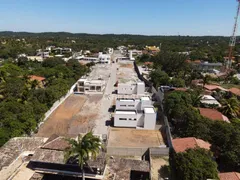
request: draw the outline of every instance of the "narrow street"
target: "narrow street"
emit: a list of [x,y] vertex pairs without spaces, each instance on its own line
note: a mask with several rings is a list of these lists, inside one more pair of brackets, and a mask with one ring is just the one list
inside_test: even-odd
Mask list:
[[103,98],[101,102],[101,113],[102,111],[104,115],[100,117],[101,118],[95,120],[96,125],[95,123],[94,133],[97,134],[107,134],[108,130],[107,121],[109,121],[111,117],[110,116],[109,108],[111,108],[113,97],[112,93],[114,90],[114,85],[116,82],[116,76],[117,66],[116,59],[118,56],[114,54],[113,55],[112,59],[114,62],[116,62],[111,64],[111,74],[106,86],[105,91],[103,95]]

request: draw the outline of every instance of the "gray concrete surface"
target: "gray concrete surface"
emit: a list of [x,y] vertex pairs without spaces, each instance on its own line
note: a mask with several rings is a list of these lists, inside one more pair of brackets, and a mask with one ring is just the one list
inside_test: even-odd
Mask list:
[[[115,84],[117,79],[116,75],[117,71],[117,65],[116,61],[117,57],[121,57],[122,56],[118,51],[114,51],[113,55],[112,56],[112,60],[116,63],[112,63],[111,66],[111,72],[110,77],[108,81],[104,92],[103,99],[102,98],[101,103],[100,112],[101,114],[99,118],[95,120],[95,127],[93,131],[96,134],[107,134],[108,130],[108,127],[106,123],[108,121],[110,121],[111,117],[110,117],[111,115],[109,111],[108,111],[111,106],[112,102],[114,97],[112,93],[114,90],[114,84]],[[93,109],[92,109],[93,111],[95,110]]]

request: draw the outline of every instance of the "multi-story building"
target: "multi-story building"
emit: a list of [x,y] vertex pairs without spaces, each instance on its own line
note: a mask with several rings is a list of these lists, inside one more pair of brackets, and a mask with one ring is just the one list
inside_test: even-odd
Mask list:
[[99,54],[98,58],[100,63],[105,63],[110,64],[111,60],[111,55],[109,54],[104,54],[101,52],[99,52]]
[[130,127],[148,129],[155,129],[156,119],[156,113],[153,106],[152,107],[152,102],[150,98],[146,96],[141,96],[143,97],[135,98],[117,98],[116,103],[116,109],[114,119],[114,126],[119,127]]
[[118,77],[117,92],[116,105],[114,119],[114,126],[119,127],[131,127],[145,129],[155,129],[156,119],[156,113],[151,100],[148,92],[145,92],[145,83],[139,80],[134,70],[133,61],[125,61],[123,62],[119,62],[119,68],[117,76]]
[[78,80],[77,85],[77,91],[78,93],[82,93],[84,94],[90,92],[103,92],[103,90],[105,86],[105,81],[103,80],[90,80],[86,78],[82,78]]
[[111,71],[110,65],[108,64],[96,64],[95,66],[91,67],[92,70],[88,75],[84,76],[78,80],[76,87],[75,93],[86,94],[103,94],[106,84],[109,79]]
[[81,61],[92,62],[106,64],[110,64],[111,60],[111,55],[109,54],[103,54],[101,51],[100,53],[99,51],[98,56],[94,57],[86,56],[80,56],[76,58]]
[[144,95],[145,93],[145,86],[144,82],[140,81],[141,82],[131,83],[119,83],[117,89],[117,93],[120,94],[126,94],[130,95],[133,94]]

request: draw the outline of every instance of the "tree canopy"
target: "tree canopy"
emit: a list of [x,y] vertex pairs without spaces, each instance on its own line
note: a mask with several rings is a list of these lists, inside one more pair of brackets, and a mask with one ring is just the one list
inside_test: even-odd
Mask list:
[[177,179],[182,180],[199,180],[214,179],[218,179],[217,163],[212,160],[212,153],[204,149],[198,148],[194,149],[189,149],[184,152],[175,154],[174,157],[175,164],[176,174]]
[[[44,115],[54,102],[66,94],[70,87],[84,74],[88,71],[88,67],[81,65],[77,60],[72,60],[67,63],[58,59],[53,58],[44,60],[42,63],[31,61],[26,61],[25,59],[15,62],[5,62],[0,68],[0,134],[0,147],[10,138],[23,135],[24,134],[29,134],[36,129],[37,125],[44,117]],[[39,82],[35,80],[33,81],[29,79],[29,75],[35,75],[42,76],[46,78],[44,87],[40,87]]]

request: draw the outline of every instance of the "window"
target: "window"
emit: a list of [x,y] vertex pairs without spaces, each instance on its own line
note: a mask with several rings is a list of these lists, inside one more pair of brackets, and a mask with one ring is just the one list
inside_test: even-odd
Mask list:
[[128,120],[132,121],[136,121],[136,118],[129,118]]
[[127,118],[119,118],[119,120],[127,120]]
[[95,90],[95,86],[90,86],[90,90]]
[[84,86],[84,82],[79,82],[79,86]]
[[128,107],[134,107],[134,105],[128,105]]
[[120,105],[120,107],[126,107],[126,105]]
[[97,91],[101,91],[101,86],[97,86],[96,89]]

